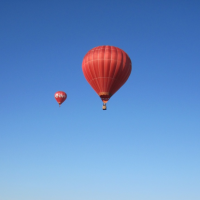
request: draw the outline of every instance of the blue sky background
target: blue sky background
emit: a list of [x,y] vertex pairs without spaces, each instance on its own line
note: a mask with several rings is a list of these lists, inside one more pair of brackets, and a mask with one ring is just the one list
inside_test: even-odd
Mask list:
[[[159,1],[108,0],[96,1],[89,0],[81,1],[62,1],[56,0],[44,1],[1,0],[0,7],[0,114],[0,200],[125,200],[200,200],[200,194],[200,53],[200,2],[196,0],[188,1],[179,0]],[[132,72],[127,82],[108,102],[107,111],[102,111],[102,102],[84,78],[82,71],[82,61],[85,54],[92,48],[101,45],[112,45],[120,48],[127,52],[132,61]],[[68,98],[60,108],[54,98],[54,93],[60,90],[66,91]]]

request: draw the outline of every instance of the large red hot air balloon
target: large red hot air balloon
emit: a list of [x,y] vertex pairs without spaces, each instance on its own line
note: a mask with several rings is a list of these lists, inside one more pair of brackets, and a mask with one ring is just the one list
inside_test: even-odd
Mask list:
[[132,64],[130,59],[126,52],[125,52],[121,49],[117,47],[111,46],[99,46],[90,50],[85,56],[82,63],[82,67],[83,73],[86,79],[91,86],[96,92],[99,96],[103,102],[103,110],[106,110],[106,104],[113,94],[118,91],[121,86],[126,82],[130,75],[132,68]]
[[59,105],[59,106],[66,100],[67,96],[67,94],[66,93],[62,91],[57,91],[59,92],[56,92],[54,96]]

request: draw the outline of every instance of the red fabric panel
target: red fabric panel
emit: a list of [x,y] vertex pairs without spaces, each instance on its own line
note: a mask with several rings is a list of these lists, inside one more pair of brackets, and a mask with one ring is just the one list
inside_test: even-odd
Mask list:
[[109,48],[105,48],[104,64],[104,81],[103,79],[104,83],[104,91],[109,91],[108,89],[109,79],[108,79],[111,66],[111,48],[107,47]]

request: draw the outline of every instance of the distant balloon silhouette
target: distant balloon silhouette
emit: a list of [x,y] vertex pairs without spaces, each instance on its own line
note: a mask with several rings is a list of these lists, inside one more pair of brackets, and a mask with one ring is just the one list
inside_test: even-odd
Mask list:
[[113,94],[114,95],[127,80],[129,78],[132,68],[132,64],[130,59],[126,52],[125,52],[121,49],[117,47],[111,46],[99,46],[92,49],[85,55],[82,63],[82,67],[83,73],[86,79],[91,86],[96,92],[99,96],[103,102],[103,110],[106,110],[106,104]]
[[67,94],[66,93],[62,91],[57,91],[59,92],[56,92],[54,96],[59,105],[59,106],[66,100],[67,96]]

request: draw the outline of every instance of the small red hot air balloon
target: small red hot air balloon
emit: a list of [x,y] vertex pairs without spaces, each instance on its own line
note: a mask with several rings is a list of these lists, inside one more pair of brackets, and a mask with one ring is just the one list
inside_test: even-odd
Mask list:
[[57,91],[59,92],[56,92],[54,96],[59,105],[59,108],[61,104],[66,100],[67,96],[67,94],[66,93],[62,91]]
[[99,96],[103,102],[103,110],[106,110],[106,104],[111,97],[113,95],[119,90],[122,85],[126,82],[130,75],[132,68],[132,64],[130,59],[126,52],[125,52],[121,49],[117,47],[111,46],[99,46],[90,50],[85,56],[82,63],[82,67],[83,73],[86,79],[91,86],[96,92]]

